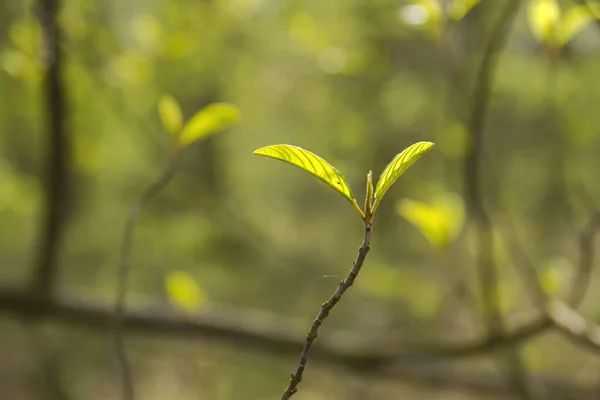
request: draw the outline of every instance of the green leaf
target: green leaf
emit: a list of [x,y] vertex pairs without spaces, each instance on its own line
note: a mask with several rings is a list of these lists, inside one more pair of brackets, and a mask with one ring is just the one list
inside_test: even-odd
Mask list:
[[205,138],[211,134],[224,129],[236,122],[240,116],[239,108],[227,103],[213,103],[201,110],[193,117],[189,120],[183,129],[179,141],[180,146],[186,146]]
[[585,28],[589,25],[593,18],[586,6],[573,6],[567,11],[557,32],[557,39],[559,44],[562,45],[566,44]]
[[431,142],[426,142],[424,141],[413,144],[397,155],[387,166],[382,173],[376,186],[372,213],[374,214],[383,196],[392,185],[405,171],[425,153],[435,146],[435,144]]
[[534,37],[540,42],[554,44],[555,40],[555,31],[561,19],[561,10],[556,0],[530,0],[527,9],[527,14],[529,26]]
[[203,291],[197,284],[193,277],[189,273],[181,271],[176,271],[167,275],[165,283],[166,289],[169,299],[174,306],[186,312],[196,311],[202,307],[206,301],[206,297]]
[[556,258],[549,261],[543,268],[538,275],[538,282],[542,290],[549,296],[557,296],[564,288],[564,283],[568,281],[569,277],[569,271],[573,268],[569,261],[563,258]]
[[309,151],[293,145],[281,144],[263,147],[254,151],[254,155],[260,155],[280,160],[298,167],[318,178],[344,196],[347,200],[351,202],[364,219],[364,214],[358,206],[350,186],[340,172],[322,158]]
[[183,122],[182,121],[183,119],[181,110],[179,105],[173,97],[169,95],[163,95],[160,99],[158,105],[158,109],[160,118],[165,129],[175,136],[181,132]]
[[369,218],[372,216],[372,212],[371,212],[373,204],[373,199],[374,191],[372,177],[372,171],[369,171],[368,175],[367,176],[367,183],[366,192],[365,203],[364,207],[366,216]]
[[464,18],[469,11],[476,5],[481,1],[479,0],[453,0],[450,5],[450,15],[453,20],[458,21]]
[[437,249],[443,249],[453,241],[460,232],[464,225],[465,215],[463,200],[459,196],[449,193],[445,193],[442,195],[435,197],[431,203],[427,203],[406,199],[401,200],[396,206],[396,211],[422,233],[425,238]]

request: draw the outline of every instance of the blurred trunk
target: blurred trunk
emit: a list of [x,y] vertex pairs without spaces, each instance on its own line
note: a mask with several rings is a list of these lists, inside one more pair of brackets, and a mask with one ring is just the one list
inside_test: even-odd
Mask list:
[[65,212],[68,208],[68,201],[70,197],[68,191],[68,163],[70,151],[70,139],[66,131],[66,96],[64,88],[62,68],[61,32],[58,22],[58,16],[60,5],[58,0],[44,0],[39,3],[39,16],[44,35],[44,59],[46,70],[46,74],[44,82],[44,92],[48,122],[48,147],[44,178],[45,190],[45,213],[40,231],[39,248],[36,254],[37,258],[33,281],[33,288],[41,296],[50,296],[56,284],[59,252],[61,247],[64,228]]

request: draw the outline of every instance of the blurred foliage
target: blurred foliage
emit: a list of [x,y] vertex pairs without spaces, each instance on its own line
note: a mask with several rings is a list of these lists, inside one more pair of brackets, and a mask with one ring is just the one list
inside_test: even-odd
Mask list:
[[419,230],[436,249],[443,249],[450,245],[463,228],[465,216],[464,206],[461,197],[455,194],[448,193],[444,193],[432,199],[432,204],[403,198],[397,205],[397,211],[401,216],[405,218]]
[[188,312],[197,312],[204,304],[206,300],[205,295],[192,276],[188,273],[181,271],[172,271],[166,278],[165,284],[168,296],[174,306]]
[[[364,188],[365,171],[382,171],[393,157],[412,143],[430,139],[437,148],[390,189],[379,208],[371,252],[354,290],[335,310],[322,333],[338,328],[395,340],[428,337],[461,340],[480,328],[477,318],[462,317],[481,308],[472,236],[465,227],[468,210],[463,195],[464,153],[469,143],[466,129],[472,89],[483,48],[504,1],[348,0],[281,2],[270,0],[158,0],[142,2],[68,0],[59,12],[63,36],[63,81],[68,97],[66,121],[71,140],[69,203],[65,205],[66,237],[61,253],[60,294],[90,301],[113,302],[121,233],[131,202],[159,175],[172,149],[174,133],[185,131],[185,115],[195,122],[183,139],[186,143],[235,120],[224,135],[206,135],[202,144],[183,151],[180,170],[168,188],[145,209],[138,226],[134,248],[131,305],[146,301],[193,315],[210,303],[257,309],[309,320],[349,268],[361,240],[363,228],[341,198],[317,187],[310,176],[285,171],[283,163],[261,162],[251,151],[271,143],[292,143],[315,151],[343,172],[349,187]],[[499,238],[515,234],[501,221],[510,218],[518,231],[519,242],[534,262],[546,292],[560,294],[577,269],[576,232],[589,213],[587,197],[599,203],[600,133],[600,36],[596,17],[571,0],[531,0],[521,9],[495,71],[490,108],[486,121],[481,186]],[[0,276],[3,286],[24,288],[29,281],[42,211],[47,131],[42,92],[47,56],[33,1],[7,0],[0,12]],[[279,395],[294,362],[208,342],[141,339],[128,340],[144,398],[261,399]],[[112,398],[119,384],[104,335],[65,327],[50,330],[53,347],[61,356],[61,380],[77,399]],[[40,398],[21,376],[36,375],[35,362],[22,331],[2,319],[0,371],[0,392],[11,398]],[[526,344],[530,368],[581,382],[597,379],[598,363],[564,343],[544,338]],[[500,271],[502,309],[517,320],[533,311],[528,289],[508,251],[499,245],[495,255]],[[315,366],[297,399],[356,398],[344,386],[355,378]],[[374,386],[377,398],[420,398],[405,385]],[[597,291],[591,291],[582,309],[586,316],[599,314]],[[423,398],[446,398],[430,387]],[[546,47],[559,47],[551,64]],[[449,398],[470,398],[463,392],[447,394]]]

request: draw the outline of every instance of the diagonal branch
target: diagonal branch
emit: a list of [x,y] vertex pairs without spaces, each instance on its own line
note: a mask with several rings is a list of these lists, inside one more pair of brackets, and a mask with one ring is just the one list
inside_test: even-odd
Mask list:
[[553,301],[547,308],[547,314],[558,331],[574,342],[581,344],[600,355],[600,327],[589,322],[575,310],[562,302]]
[[117,288],[117,292],[114,310],[114,330],[113,334],[115,355],[118,362],[122,383],[122,387],[123,391],[122,396],[122,400],[135,400],[134,386],[131,369],[126,355],[124,342],[123,327],[125,316],[126,301],[130,278],[134,230],[140,213],[144,205],[153,199],[166,187],[173,177],[176,171],[176,159],[174,156],[169,163],[158,180],[153,183],[140,197],[132,206],[127,220],[122,241],[121,256],[120,255],[121,263],[118,271]]
[[335,292],[327,301],[322,304],[320,312],[314,321],[306,337],[299,364],[296,370],[292,375],[288,386],[285,390],[281,398],[282,400],[286,400],[293,396],[297,391],[297,387],[302,380],[304,371],[308,361],[310,351],[313,344],[318,335],[320,327],[331,311],[340,300],[342,296],[350,286],[352,286],[361,269],[370,248],[371,228],[371,224],[367,223],[365,229],[365,234],[363,244],[359,249],[359,253],[347,277],[341,281],[338,288]]

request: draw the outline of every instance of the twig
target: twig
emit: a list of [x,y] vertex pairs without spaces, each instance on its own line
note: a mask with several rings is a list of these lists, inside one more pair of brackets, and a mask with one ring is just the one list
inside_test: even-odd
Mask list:
[[590,217],[580,235],[579,246],[579,266],[576,277],[567,300],[567,304],[572,307],[577,308],[583,300],[589,289],[591,275],[593,268],[595,254],[594,247],[594,240],[600,230],[600,212],[596,211]]
[[572,340],[583,345],[597,353],[600,354],[600,327],[589,322],[575,310],[562,302],[554,301],[549,304],[547,312],[555,327],[562,333]]
[[45,172],[45,213],[41,229],[40,248],[37,255],[33,279],[33,290],[41,296],[49,297],[55,285],[57,270],[57,260],[63,232],[64,211],[67,201],[67,188],[68,182],[67,165],[70,146],[68,136],[65,130],[66,110],[66,102],[62,79],[62,52],[60,46],[61,33],[57,22],[59,7],[59,0],[39,0],[40,20],[43,29],[45,42],[45,61],[47,68],[45,83],[45,103],[47,115],[49,119],[49,150]]
[[114,309],[114,350],[119,366],[122,383],[122,400],[135,400],[135,392],[131,369],[126,355],[125,348],[123,330],[123,325],[125,316],[124,312],[126,305],[126,299],[129,286],[134,230],[139,215],[144,205],[153,199],[166,187],[173,177],[176,171],[176,158],[173,157],[157,181],[154,182],[140,197],[132,206],[124,229],[118,274],[116,299]]
[[[504,324],[499,306],[498,280],[494,257],[494,241],[491,220],[485,209],[480,183],[480,165],[479,161],[483,152],[483,140],[484,126],[489,106],[493,74],[495,69],[497,56],[505,44],[508,29],[512,24],[520,5],[520,0],[509,0],[491,33],[485,48],[482,60],[475,79],[475,86],[467,128],[469,135],[469,149],[464,161],[465,196],[475,221],[477,234],[477,259],[487,319],[488,334],[492,336],[497,335],[502,336],[504,331]],[[528,399],[533,398],[525,376],[525,369],[516,348],[510,348],[507,354],[511,380],[516,388],[523,398]]]
[[322,304],[320,311],[313,323],[306,337],[304,347],[301,356],[300,361],[295,373],[292,374],[289,384],[282,395],[281,400],[287,400],[297,392],[297,387],[302,380],[304,371],[307,364],[311,347],[318,335],[319,329],[322,324],[333,308],[340,300],[342,296],[349,287],[353,285],[355,280],[358,275],[366,257],[370,249],[371,225],[369,222],[365,228],[364,242],[359,249],[358,255],[347,277],[341,281],[336,291],[327,301]]

